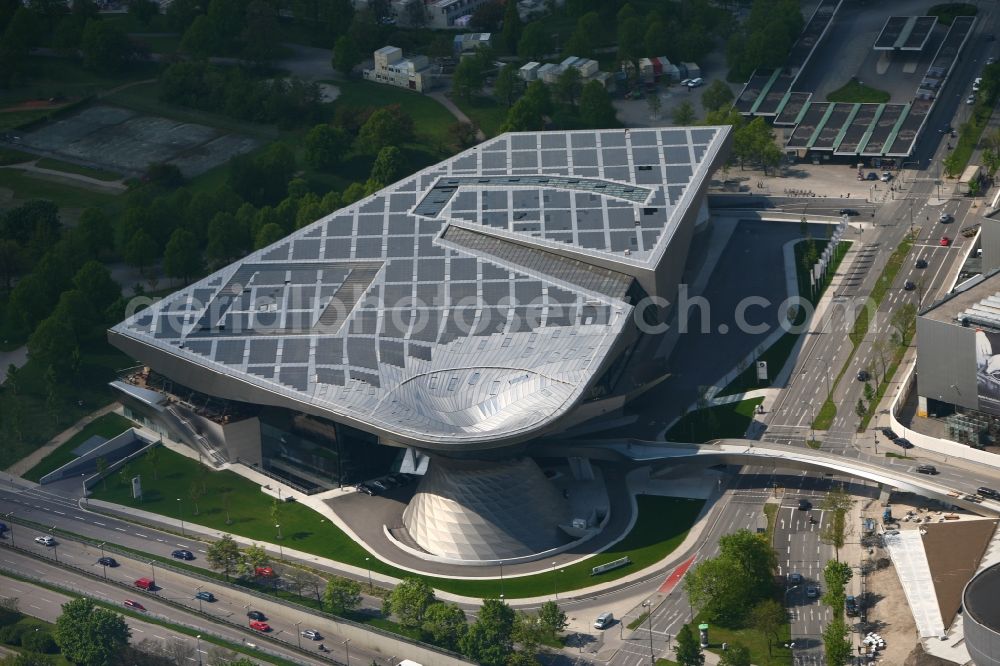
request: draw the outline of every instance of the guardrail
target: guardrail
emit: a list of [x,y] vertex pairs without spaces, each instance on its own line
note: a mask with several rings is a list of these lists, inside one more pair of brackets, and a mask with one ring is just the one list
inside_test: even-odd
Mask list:
[[[469,663],[463,655],[420,641],[376,627],[371,626],[251,588],[242,586],[189,569],[178,567],[166,561],[156,560],[156,567],[201,581],[230,588],[236,591],[300,612],[329,620],[339,625],[345,625],[355,630],[377,635],[386,639],[405,643],[419,649],[431,651],[447,658]],[[65,539],[96,547],[102,542],[57,528],[53,528]],[[105,542],[102,550],[133,560],[139,560],[140,556],[133,552]],[[11,523],[49,532],[48,526],[12,515],[5,518]],[[127,584],[121,584],[127,589],[148,594],[162,600],[166,600],[154,593],[149,593]],[[33,557],[37,557],[36,552],[13,545],[12,539],[10,546]],[[104,578],[86,570],[80,570],[89,575],[104,581]],[[37,558],[47,561],[52,561],[47,558]],[[303,652],[316,657],[312,652]],[[188,610],[186,606],[180,606]]]

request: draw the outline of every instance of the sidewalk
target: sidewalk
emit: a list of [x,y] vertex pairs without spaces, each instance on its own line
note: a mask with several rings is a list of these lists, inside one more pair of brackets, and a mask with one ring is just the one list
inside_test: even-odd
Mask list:
[[35,466],[43,459],[94,420],[104,415],[117,410],[121,406],[117,403],[112,403],[84,417],[67,429],[55,436],[47,443],[6,470],[7,473],[13,476],[21,476]]

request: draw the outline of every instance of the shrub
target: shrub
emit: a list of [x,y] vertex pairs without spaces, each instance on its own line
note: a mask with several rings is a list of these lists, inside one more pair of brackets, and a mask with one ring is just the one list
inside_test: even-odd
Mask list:
[[48,631],[38,629],[30,631],[26,631],[22,634],[21,641],[21,645],[27,650],[40,653],[53,654],[57,653],[59,649],[53,637]]

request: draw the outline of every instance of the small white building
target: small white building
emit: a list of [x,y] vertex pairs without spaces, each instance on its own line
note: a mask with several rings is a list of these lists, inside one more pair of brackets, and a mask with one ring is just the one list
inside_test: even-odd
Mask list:
[[[440,29],[454,28],[459,18],[472,15],[480,6],[492,0],[437,0],[428,3],[426,6],[429,18],[429,27]],[[467,20],[457,24],[461,27],[468,24]]]
[[532,61],[524,65],[519,70],[519,77],[526,82],[530,82],[537,79],[537,72],[540,67],[540,63]]
[[374,69],[364,69],[363,75],[366,80],[402,87],[419,92],[423,92],[433,86],[434,80],[434,73],[426,56],[414,56],[410,58],[403,58],[402,49],[392,46],[386,46],[374,51]]
[[561,66],[551,63],[547,63],[540,66],[537,71],[537,78],[548,84],[554,84],[563,70]]
[[465,33],[454,36],[454,53],[458,57],[468,53],[474,53],[480,48],[492,46],[492,37],[491,33]]

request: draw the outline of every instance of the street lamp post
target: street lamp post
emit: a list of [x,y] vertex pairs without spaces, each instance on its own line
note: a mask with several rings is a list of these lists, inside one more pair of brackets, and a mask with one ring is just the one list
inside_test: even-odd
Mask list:
[[11,542],[11,546],[15,548],[14,531],[14,525],[13,518],[14,512],[12,511],[4,515],[10,523],[9,527]]
[[53,550],[54,558],[57,563],[59,562],[58,557],[58,543],[54,543],[53,546]]
[[504,588],[503,565],[503,560],[499,560],[500,572],[500,598],[503,599],[504,595]]
[[152,580],[155,586],[155,562],[151,560],[149,564],[151,568]]
[[371,574],[370,558],[366,556],[365,559],[370,593],[373,593],[373,586]]
[[89,506],[88,491],[86,484],[86,473],[81,474],[82,487],[83,493],[83,497],[84,503]]
[[300,629],[301,621],[294,622],[296,629],[296,633],[298,641],[298,647],[301,651],[302,648],[301,641],[301,633]]
[[107,576],[105,555],[104,546],[106,542],[100,542],[99,546],[101,553],[101,562],[103,570],[104,579],[107,580]]
[[199,605],[199,613],[203,613],[203,605],[202,598],[198,594],[202,590],[203,585],[196,586],[196,597],[198,601]]
[[283,548],[281,542],[282,538],[281,529],[281,524],[276,524],[275,526],[277,530],[277,538],[279,549],[279,557],[283,560]]
[[350,662],[349,645],[351,639],[346,639],[343,643],[345,647],[345,664],[349,666]]
[[650,659],[651,665],[655,665],[655,657],[653,645],[652,618],[652,607],[649,601],[645,601],[641,603],[643,607],[647,608],[647,619],[649,635]]
[[558,600],[557,582],[556,569],[557,562],[553,561],[552,564],[553,591],[554,598],[557,602]]
[[176,498],[178,505],[178,514],[182,535],[182,536],[186,536],[185,533],[184,523],[182,513],[182,502],[181,498]]
[[200,666],[202,665],[202,661],[200,643],[201,634],[196,635],[197,647],[196,646],[198,665]]

